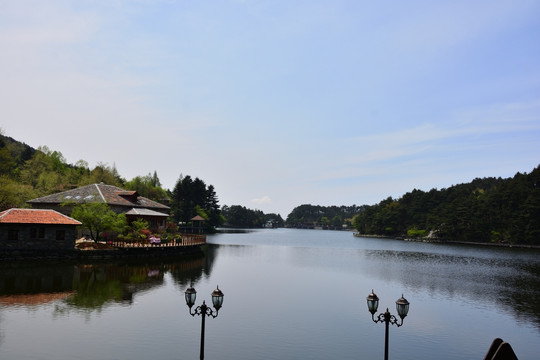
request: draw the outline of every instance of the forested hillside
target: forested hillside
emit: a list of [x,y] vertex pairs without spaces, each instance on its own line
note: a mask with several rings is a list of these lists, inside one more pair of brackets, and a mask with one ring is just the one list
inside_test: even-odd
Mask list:
[[375,205],[367,207],[353,218],[353,226],[362,234],[373,234],[393,236],[406,236],[410,237],[432,235],[443,239],[476,242],[506,242],[520,244],[540,245],[540,166],[529,173],[518,173],[512,178],[507,179],[495,178],[476,179],[469,183],[457,185],[439,190],[433,189],[428,192],[414,189],[399,199],[388,198]]
[[363,211],[366,206],[358,206],[354,205],[350,206],[323,206],[306,204],[296,207],[288,216],[286,222],[287,226],[302,228],[325,227],[338,229],[342,229],[343,225],[347,225],[351,223],[352,217]]
[[273,213],[266,214],[259,210],[249,209],[243,206],[237,205],[228,206],[224,205],[222,208],[222,213],[226,220],[225,225],[229,227],[244,228],[261,228],[266,226],[269,227],[283,227],[284,223],[281,215]]
[[220,225],[224,221],[219,208],[217,196],[214,187],[197,178],[193,179],[189,176],[180,176],[173,191],[162,188],[157,172],[143,176],[137,176],[129,181],[120,176],[115,166],[111,166],[101,163],[90,170],[87,161],[81,160],[74,164],[68,164],[61,152],[51,150],[45,146],[35,149],[0,133],[0,211],[12,208],[28,207],[26,201],[35,198],[67,190],[86,185],[102,182],[129,190],[135,190],[142,196],[170,205],[172,211],[171,216],[175,223],[187,223],[194,215],[199,215],[207,220],[206,224],[212,227]]

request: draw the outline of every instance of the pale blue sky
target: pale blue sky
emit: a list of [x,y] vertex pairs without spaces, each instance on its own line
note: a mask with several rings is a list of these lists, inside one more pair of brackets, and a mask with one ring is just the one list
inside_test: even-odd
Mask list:
[[221,205],[241,205],[287,216],[294,207],[303,204],[333,205],[374,204],[389,196],[398,197],[413,189],[442,188],[485,176],[510,177],[517,172],[529,172],[540,163],[540,1],[293,1],[266,0],[180,1],[0,0],[0,125],[4,133],[35,147],[43,145],[63,153],[69,163],[84,159],[93,167],[100,161],[115,166],[126,179],[156,171],[165,187],[172,189],[180,174],[198,177],[215,186]]

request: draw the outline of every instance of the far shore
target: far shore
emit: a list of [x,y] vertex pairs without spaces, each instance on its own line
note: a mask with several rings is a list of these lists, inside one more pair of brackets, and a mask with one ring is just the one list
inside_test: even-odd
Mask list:
[[447,240],[435,238],[409,238],[389,236],[381,235],[369,234],[360,234],[356,232],[353,235],[357,237],[376,238],[384,238],[415,242],[441,243],[448,244],[476,245],[485,246],[499,247],[514,248],[523,248],[540,249],[540,246],[534,245],[523,244],[501,243],[470,242],[465,241],[461,241]]

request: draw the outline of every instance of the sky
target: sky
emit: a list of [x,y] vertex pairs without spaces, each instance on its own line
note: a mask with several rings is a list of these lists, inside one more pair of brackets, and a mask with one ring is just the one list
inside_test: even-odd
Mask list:
[[439,189],[485,177],[512,177],[518,172],[530,172],[540,164],[540,1],[498,0],[437,1],[289,0],[107,0],[0,0],[0,127],[5,134],[36,148],[43,145],[62,153],[69,164],[85,159],[91,168],[100,163],[115,167],[126,180],[156,171],[164,187],[172,190],[179,177],[189,175],[215,187],[220,205],[240,205],[285,217],[297,206],[307,204],[328,206],[375,204],[390,196],[397,198],[414,189]]

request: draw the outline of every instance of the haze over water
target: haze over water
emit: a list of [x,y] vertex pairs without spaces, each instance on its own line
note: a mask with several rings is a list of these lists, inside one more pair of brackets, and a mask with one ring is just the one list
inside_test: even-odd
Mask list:
[[540,310],[537,300],[540,294],[540,258],[539,251],[405,242],[385,239],[357,238],[348,232],[282,229],[273,229],[237,234],[218,234],[207,237],[210,244],[205,255],[187,257],[164,261],[43,265],[29,264],[3,265],[0,275],[0,359],[198,359],[201,318],[189,316],[183,293],[192,279],[197,292],[196,305],[211,303],[210,294],[217,284],[225,294],[223,307],[216,319],[206,318],[206,359],[383,359],[385,325],[373,323],[366,305],[366,297],[373,288],[380,299],[379,313],[387,308],[395,315],[395,301],[403,294],[412,305],[402,327],[390,326],[390,358],[417,359],[482,359],[494,338],[499,337],[510,343],[520,360],[535,359],[540,351]]

